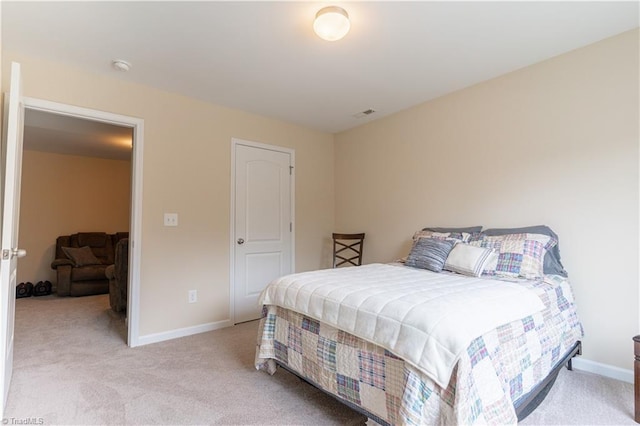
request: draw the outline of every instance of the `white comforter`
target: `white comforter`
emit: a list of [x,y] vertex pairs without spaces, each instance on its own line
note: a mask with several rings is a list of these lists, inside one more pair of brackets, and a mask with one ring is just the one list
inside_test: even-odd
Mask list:
[[435,273],[413,268],[383,264],[372,264],[356,267],[321,270],[290,275],[279,278],[270,283],[260,296],[260,304],[276,305],[299,312],[383,347],[420,369],[442,387],[448,386],[453,369],[461,354],[470,344],[472,340],[490,330],[543,309],[543,304],[535,294],[517,283],[469,277],[455,274]]

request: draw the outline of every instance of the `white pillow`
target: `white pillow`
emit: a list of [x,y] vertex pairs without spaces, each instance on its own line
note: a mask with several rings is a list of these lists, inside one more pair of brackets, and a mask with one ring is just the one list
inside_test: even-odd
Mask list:
[[462,243],[458,243],[450,252],[445,263],[444,269],[465,275],[478,277],[482,274],[483,270],[488,269],[495,268],[498,258],[498,254],[488,248],[477,247]]

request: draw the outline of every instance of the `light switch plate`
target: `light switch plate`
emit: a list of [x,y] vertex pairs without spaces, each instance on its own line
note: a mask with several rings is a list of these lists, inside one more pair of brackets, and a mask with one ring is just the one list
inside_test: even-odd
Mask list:
[[164,226],[174,226],[172,227],[178,226],[178,214],[176,213],[165,213],[164,216]]

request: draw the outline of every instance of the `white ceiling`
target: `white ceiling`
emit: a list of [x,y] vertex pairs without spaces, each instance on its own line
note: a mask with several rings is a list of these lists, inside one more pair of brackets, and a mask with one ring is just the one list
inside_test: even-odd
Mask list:
[[133,133],[131,128],[117,126],[110,124],[40,111],[27,109],[25,113],[24,142],[24,149],[62,154],[94,157],[117,160],[131,160]]
[[[623,2],[314,2],[12,2],[2,1],[2,48],[67,62],[90,71],[141,83],[218,104],[283,120],[326,132],[339,132],[457,90],[637,27],[639,22],[637,1]],[[348,11],[352,24],[351,32],[340,42],[325,42],[312,33],[312,20],[318,9],[329,4],[340,5]],[[134,65],[129,74],[112,70],[111,59],[123,58]],[[354,114],[370,108],[377,112],[365,118],[355,118]]]

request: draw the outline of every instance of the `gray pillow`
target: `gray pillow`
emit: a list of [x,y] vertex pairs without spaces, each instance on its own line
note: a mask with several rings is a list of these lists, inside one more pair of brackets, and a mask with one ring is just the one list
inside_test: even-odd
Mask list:
[[444,227],[429,227],[423,228],[423,230],[442,233],[454,232],[455,233],[463,233],[463,232],[471,234],[481,232],[483,226],[472,226],[470,227],[462,227],[458,228]]
[[101,264],[101,263],[96,257],[89,246],[84,246],[79,248],[65,247],[61,247],[61,249],[69,259],[73,261],[76,267]]
[[483,231],[483,234],[490,236],[496,236],[510,234],[526,233],[547,235],[555,239],[558,243],[545,254],[543,265],[544,274],[555,274],[565,277],[569,276],[561,263],[559,247],[559,240],[557,234],[546,225],[536,225],[538,226],[533,226],[517,228],[497,228],[487,229]]
[[457,242],[450,240],[442,240],[431,238],[420,238],[414,245],[405,263],[406,266],[429,270],[435,272],[441,272],[448,256],[450,252]]

